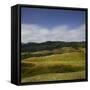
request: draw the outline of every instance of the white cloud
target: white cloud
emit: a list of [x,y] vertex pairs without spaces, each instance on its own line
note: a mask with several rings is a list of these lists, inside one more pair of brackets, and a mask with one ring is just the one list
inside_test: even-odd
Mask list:
[[21,27],[21,31],[22,29],[21,34],[21,39],[23,43],[34,42],[39,42],[37,43],[48,41],[68,41],[66,42],[73,41],[85,41],[85,25],[82,25],[76,28],[72,29],[70,29],[70,27],[66,25],[65,25],[54,27],[50,30],[50,29],[42,27],[38,25],[30,24],[22,24]]

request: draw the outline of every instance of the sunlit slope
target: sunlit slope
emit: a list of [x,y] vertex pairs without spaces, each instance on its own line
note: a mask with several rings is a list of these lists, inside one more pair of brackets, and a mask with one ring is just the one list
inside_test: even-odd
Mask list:
[[[85,49],[81,48],[80,47],[79,51],[75,51],[75,50],[71,52],[69,49],[69,51],[65,51],[65,52],[61,54],[62,53],[57,53],[56,54],[57,50],[51,51],[56,53],[54,53],[49,55],[47,55],[36,57],[30,57],[22,60],[21,63],[21,81],[24,82],[33,82],[44,81],[59,80],[63,80],[78,79],[84,79],[85,77]],[[42,53],[46,53],[45,54],[50,51],[42,51]],[[40,52],[36,52],[33,54],[38,54],[38,53],[40,54],[41,52],[40,50]]]

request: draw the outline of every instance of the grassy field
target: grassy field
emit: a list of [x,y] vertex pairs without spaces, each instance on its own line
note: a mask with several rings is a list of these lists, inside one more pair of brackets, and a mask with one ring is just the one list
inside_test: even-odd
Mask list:
[[36,82],[45,81],[62,80],[68,80],[81,79],[85,79],[85,49],[83,48],[79,48],[78,50],[71,48],[70,48],[64,47],[66,48],[59,49],[55,49],[51,51],[46,50],[34,52],[29,54],[30,53],[26,53],[22,54],[22,58],[23,57],[21,61],[21,81],[22,83],[29,82]]

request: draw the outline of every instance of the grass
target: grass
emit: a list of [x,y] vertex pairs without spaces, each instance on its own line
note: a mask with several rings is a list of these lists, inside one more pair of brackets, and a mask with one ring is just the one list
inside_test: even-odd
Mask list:
[[[62,53],[55,53],[50,55],[35,57],[36,56],[32,57],[26,58],[21,61],[21,82],[32,82],[45,81],[60,80],[80,79],[84,79],[85,77],[85,53],[83,48],[80,48],[80,51],[68,52],[70,51],[66,52],[65,50],[65,52],[61,54]],[[33,54],[40,54],[41,52],[41,51],[40,52],[36,52]],[[46,53],[48,51],[42,51],[42,53]],[[54,51],[58,51],[58,52],[60,51],[56,50]]]
[[41,74],[43,75],[39,74],[41,75],[37,75],[30,77],[24,78],[22,81],[22,83],[29,82],[36,82],[49,81],[54,81],[58,80],[56,81],[65,80],[74,80],[81,79],[85,79],[85,71],[80,71],[78,72],[63,73],[55,73],[51,74],[53,73]]

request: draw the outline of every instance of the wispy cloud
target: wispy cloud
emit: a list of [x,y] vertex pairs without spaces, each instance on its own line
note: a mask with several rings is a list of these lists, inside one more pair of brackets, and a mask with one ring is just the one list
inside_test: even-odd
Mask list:
[[38,25],[30,24],[22,24],[21,27],[22,32],[21,30],[21,32],[22,36],[21,34],[21,39],[23,43],[33,42],[37,42],[41,43],[39,42],[52,41],[68,41],[66,42],[75,41],[85,41],[85,25],[84,24],[76,28],[72,29],[70,29],[70,27],[66,25],[65,25],[54,27],[51,29],[47,29],[49,28],[42,27]]

